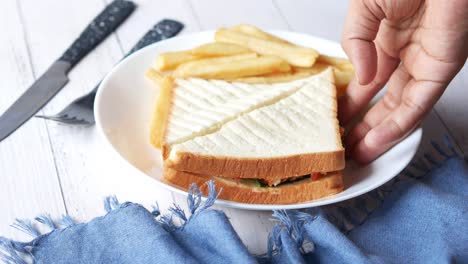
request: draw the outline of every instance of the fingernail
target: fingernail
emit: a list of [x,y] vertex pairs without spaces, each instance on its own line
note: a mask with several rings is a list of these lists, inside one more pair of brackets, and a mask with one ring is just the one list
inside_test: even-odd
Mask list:
[[371,148],[377,148],[375,147],[379,146],[379,142],[378,137],[376,139],[375,132],[371,130],[366,136],[365,135],[364,141],[367,146]]
[[355,77],[357,81],[360,85],[362,85],[361,78],[360,76],[362,72],[361,66],[358,62],[357,64],[358,59],[354,59],[353,56],[350,56],[350,60],[355,69]]

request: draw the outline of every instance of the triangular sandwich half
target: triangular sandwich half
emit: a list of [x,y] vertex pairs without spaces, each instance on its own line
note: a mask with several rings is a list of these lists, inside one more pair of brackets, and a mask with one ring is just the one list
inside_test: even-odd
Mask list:
[[285,83],[269,85],[253,85],[220,81],[209,81],[198,79],[176,80],[167,101],[164,130],[158,133],[162,135],[161,145],[166,166],[171,169],[198,174],[235,178],[258,178],[276,180],[283,178],[299,176],[317,172],[323,173],[343,170],[345,164],[337,113],[336,90],[332,70],[326,70],[320,74],[303,79]]

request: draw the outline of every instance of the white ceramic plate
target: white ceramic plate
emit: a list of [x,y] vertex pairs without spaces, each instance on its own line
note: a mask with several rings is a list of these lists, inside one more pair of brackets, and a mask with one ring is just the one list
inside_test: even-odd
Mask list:
[[[151,146],[149,142],[149,127],[154,105],[154,100],[158,91],[144,76],[144,72],[152,65],[158,53],[166,51],[173,51],[191,48],[202,43],[213,41],[214,31],[207,31],[173,38],[148,46],[125,59],[114,68],[101,83],[95,102],[96,123],[105,140],[128,164],[136,168],[135,174],[152,177],[162,186],[178,193],[187,194],[183,190],[165,183],[161,181],[162,173],[162,163],[160,152]],[[421,140],[422,130],[419,128],[399,144],[367,166],[360,168],[349,162],[344,172],[345,190],[339,194],[321,199],[300,204],[282,205],[273,205],[247,204],[222,200],[218,200],[217,204],[231,207],[256,210],[291,209],[313,207],[334,203],[352,198],[377,188],[394,177],[407,166],[414,155]],[[276,35],[299,44],[316,48],[321,53],[334,56],[346,57],[339,44],[304,34],[279,31],[271,31]],[[128,175],[137,182],[138,178],[134,175]]]

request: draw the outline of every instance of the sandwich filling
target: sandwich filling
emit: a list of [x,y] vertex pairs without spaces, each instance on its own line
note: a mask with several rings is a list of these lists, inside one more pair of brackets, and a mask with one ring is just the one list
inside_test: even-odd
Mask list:
[[263,179],[257,178],[255,179],[251,178],[234,178],[233,180],[239,183],[250,185],[257,187],[276,187],[284,184],[296,182],[306,179],[308,179],[312,180],[312,181],[321,179],[321,178],[327,174],[323,173],[312,173],[310,174],[293,177],[278,179],[271,179],[261,178]]

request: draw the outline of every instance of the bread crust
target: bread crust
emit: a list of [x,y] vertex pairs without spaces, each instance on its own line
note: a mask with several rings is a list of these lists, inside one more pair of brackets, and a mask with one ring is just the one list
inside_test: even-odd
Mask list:
[[327,152],[303,154],[275,158],[255,159],[239,158],[201,155],[196,153],[184,152],[178,152],[176,159],[165,159],[166,166],[175,170],[207,175],[217,175],[228,178],[258,178],[279,179],[304,175],[314,172],[324,172],[339,171],[345,168],[345,161],[344,148],[340,150],[331,152]]
[[[339,123],[338,118],[338,100],[339,94],[338,89],[339,89],[336,85],[335,74],[334,76],[333,70],[330,70],[326,73],[328,74],[327,78],[332,82],[335,87],[335,88],[333,91],[333,97],[335,98],[334,103],[334,107],[336,115],[335,126],[337,131],[336,136],[337,142],[339,142],[341,146],[342,144],[342,136],[343,138],[342,132],[342,128]],[[331,67],[329,67],[329,69],[334,69]]]
[[218,190],[222,188],[219,198],[221,199],[252,204],[289,204],[300,203],[315,200],[341,192],[344,190],[341,172],[336,172],[330,173],[323,177],[317,180],[312,180],[309,178],[294,182],[281,185],[277,187],[254,187],[231,180],[224,179],[216,177],[201,175],[178,171],[166,167],[164,174],[164,180],[169,183],[187,190],[191,183],[197,184],[204,195],[207,195],[207,188],[206,181],[213,180]]

